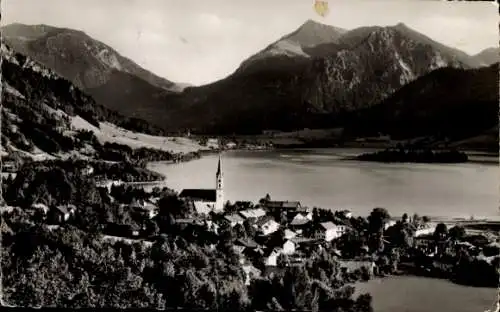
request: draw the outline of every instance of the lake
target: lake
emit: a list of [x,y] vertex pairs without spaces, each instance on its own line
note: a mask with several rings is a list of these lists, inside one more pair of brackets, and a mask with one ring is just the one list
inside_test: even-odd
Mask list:
[[[443,217],[478,217],[499,218],[499,184],[498,165],[473,163],[455,164],[413,164],[399,163],[391,164],[345,160],[341,158],[359,154],[365,151],[358,149],[310,149],[305,150],[243,151],[232,151],[224,152],[222,158],[222,168],[224,175],[224,188],[225,200],[235,201],[242,200],[257,201],[268,193],[274,200],[298,200],[304,205],[326,208],[335,210],[348,209],[356,215],[366,216],[375,207],[384,207],[394,216],[400,216],[404,213]],[[218,155],[212,154],[199,159],[179,164],[151,163],[148,167],[167,176],[166,186],[179,191],[185,188],[214,188]]]
[[370,293],[373,298],[373,302],[374,312],[427,312],[431,311],[450,312],[482,312],[488,309],[491,309],[497,298],[497,290],[493,288],[489,288],[471,287],[455,284],[447,280],[412,276],[398,276],[381,279],[374,279],[364,283],[357,283],[354,285],[356,289],[355,295],[366,293]]

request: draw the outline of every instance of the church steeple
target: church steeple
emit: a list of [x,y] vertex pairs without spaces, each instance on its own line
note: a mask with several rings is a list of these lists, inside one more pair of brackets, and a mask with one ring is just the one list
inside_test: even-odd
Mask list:
[[219,176],[221,175],[221,156],[219,153],[218,165],[216,175]]
[[223,177],[221,165],[221,155],[219,154],[218,164],[216,174],[216,197],[215,210],[219,212],[223,210],[224,202],[223,181]]

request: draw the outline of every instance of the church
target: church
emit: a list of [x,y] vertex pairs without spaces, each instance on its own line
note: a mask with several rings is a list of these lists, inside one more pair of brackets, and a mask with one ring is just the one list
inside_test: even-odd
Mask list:
[[223,182],[223,175],[221,167],[221,157],[219,154],[218,164],[216,173],[215,178],[215,189],[185,189],[180,193],[180,197],[186,200],[194,206],[195,210],[199,213],[206,214],[211,211],[218,212],[222,212],[224,207]]

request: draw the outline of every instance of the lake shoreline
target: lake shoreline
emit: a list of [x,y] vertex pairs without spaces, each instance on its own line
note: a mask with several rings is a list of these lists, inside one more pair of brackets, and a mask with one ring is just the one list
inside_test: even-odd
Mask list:
[[[306,149],[242,150],[231,149],[222,152],[222,164],[225,175],[225,200],[246,200],[255,202],[267,193],[279,200],[299,200],[302,204],[312,207],[316,206],[336,210],[347,209],[352,211],[354,215],[364,215],[375,206],[385,207],[399,215],[409,212],[449,219],[491,218],[495,220],[500,216],[495,208],[497,201],[497,190],[492,188],[497,178],[496,169],[493,164],[487,164],[471,162],[463,164],[387,164],[341,160],[347,156],[360,154],[364,150],[339,148],[340,149]],[[213,176],[217,167],[218,151],[206,151],[196,160],[183,162],[179,166],[172,162],[150,162],[147,167],[167,176],[167,186],[178,191],[188,188],[197,188],[208,189],[213,187]],[[466,187],[471,180],[479,181]],[[471,206],[478,207],[471,211]]]

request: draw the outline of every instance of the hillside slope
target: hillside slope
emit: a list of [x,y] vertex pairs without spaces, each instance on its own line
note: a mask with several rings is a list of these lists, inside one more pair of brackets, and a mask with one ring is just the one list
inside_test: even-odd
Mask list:
[[[52,158],[77,153],[91,156],[99,146],[86,133],[77,130],[89,130],[96,135],[101,144],[108,142],[116,142],[134,148],[144,147],[176,153],[197,150],[200,145],[192,144],[172,143],[169,138],[147,136],[148,140],[143,140],[143,134],[130,132],[151,128],[145,121],[127,118],[98,104],[89,96],[76,87],[70,82],[44,66],[21,54],[15,52],[8,46],[2,43],[1,49],[3,58],[2,67],[2,122],[1,137],[3,154],[19,153],[29,158],[36,159]],[[136,135],[134,142],[119,138]],[[75,124],[78,120],[83,122]]]

